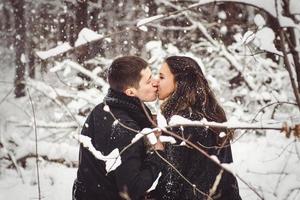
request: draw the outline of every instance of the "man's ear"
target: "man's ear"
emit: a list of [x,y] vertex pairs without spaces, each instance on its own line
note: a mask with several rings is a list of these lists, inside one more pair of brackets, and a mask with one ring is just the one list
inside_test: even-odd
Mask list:
[[135,96],[136,92],[135,88],[131,87],[127,88],[124,92],[127,96]]

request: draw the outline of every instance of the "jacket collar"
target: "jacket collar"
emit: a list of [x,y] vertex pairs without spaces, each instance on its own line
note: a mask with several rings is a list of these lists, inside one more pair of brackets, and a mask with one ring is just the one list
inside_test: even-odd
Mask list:
[[[122,92],[120,92],[110,88],[105,98],[104,99],[104,103],[110,106],[120,109],[125,110],[131,118],[135,120],[141,127],[141,128],[150,127],[152,126],[151,122],[148,119],[142,106],[143,103],[141,102],[139,98],[129,96]],[[151,117],[151,113],[149,109],[144,105],[145,108],[149,115]]]

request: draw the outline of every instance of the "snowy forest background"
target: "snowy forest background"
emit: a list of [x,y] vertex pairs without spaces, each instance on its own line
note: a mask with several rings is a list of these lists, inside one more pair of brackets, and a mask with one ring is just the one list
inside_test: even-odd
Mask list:
[[[300,146],[299,142],[300,122],[299,110],[300,106],[300,4],[298,0],[204,0],[200,1],[136,0],[46,0],[0,0],[0,69],[0,199],[71,199],[71,190],[77,167],[79,144],[76,138],[87,116],[93,107],[102,101],[108,87],[104,76],[108,66],[115,57],[128,54],[141,56],[149,61],[154,72],[158,70],[164,58],[170,55],[186,55],[196,59],[201,66],[219,101],[226,111],[230,123],[243,128],[236,129],[232,145],[235,173],[245,181],[239,180],[240,192],[243,199],[290,200],[300,199]],[[251,125],[250,130],[244,127]],[[269,128],[264,131],[260,127]]]

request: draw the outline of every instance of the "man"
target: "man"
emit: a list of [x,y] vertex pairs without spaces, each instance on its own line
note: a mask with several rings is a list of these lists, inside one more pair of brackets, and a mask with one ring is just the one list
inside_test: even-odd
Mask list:
[[[151,128],[152,124],[148,119],[141,102],[154,101],[157,96],[157,82],[153,80],[151,71],[146,61],[138,57],[132,56],[126,56],[115,59],[108,70],[108,80],[110,88],[103,102],[95,107],[88,117],[82,130],[81,134],[90,137],[94,147],[103,154],[107,155],[117,147],[120,151],[129,144],[137,133],[124,127],[122,124],[135,130],[141,130],[146,127]],[[143,139],[140,139],[121,154],[121,165],[111,172],[107,173],[104,161],[98,160],[94,157],[92,153],[81,145],[80,147],[79,166],[76,179],[73,186],[73,200],[113,200],[122,199],[120,194],[128,195],[130,199],[143,199],[146,192],[151,186],[164,166],[157,154],[149,152]],[[163,155],[164,146],[158,141],[152,148],[156,150]],[[110,113],[103,110],[105,105],[109,107]],[[117,124],[111,113],[118,119]]]

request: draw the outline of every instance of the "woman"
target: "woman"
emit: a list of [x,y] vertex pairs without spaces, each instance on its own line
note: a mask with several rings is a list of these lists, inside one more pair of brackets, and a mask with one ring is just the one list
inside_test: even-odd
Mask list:
[[[156,199],[185,200],[200,199],[237,200],[241,199],[239,193],[237,182],[234,176],[226,171],[222,171],[220,167],[196,150],[186,145],[180,145],[182,141],[177,141],[176,145],[166,144],[167,160],[183,175],[194,185],[194,188],[181,177],[172,167],[168,167],[165,173],[160,179],[155,191],[151,195]],[[158,88],[159,99],[164,101],[161,107],[162,113],[168,121],[174,115],[179,115],[192,120],[200,120],[205,118],[209,121],[222,122],[226,122],[226,116],[224,111],[218,103],[205,78],[198,64],[192,59],[188,57],[178,56],[171,56],[166,59],[160,70],[159,89]],[[229,139],[231,135],[230,131],[213,128],[189,127],[182,128],[174,129],[172,131],[194,143],[211,155],[217,156],[221,163],[229,163],[233,162]],[[222,177],[215,191],[212,187],[219,173]],[[227,133],[225,137],[219,137],[221,132]]]

